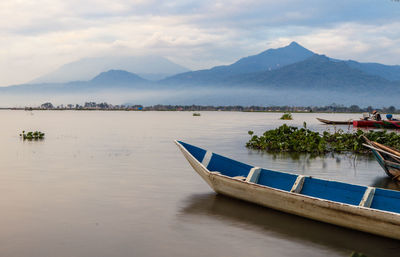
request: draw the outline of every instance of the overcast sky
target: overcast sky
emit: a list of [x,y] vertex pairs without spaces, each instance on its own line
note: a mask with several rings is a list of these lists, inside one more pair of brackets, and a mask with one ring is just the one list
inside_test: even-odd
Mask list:
[[264,1],[244,0],[172,0],[166,1],[154,0],[1,0],[0,5],[0,86],[23,83],[52,71],[66,63],[87,57],[114,55],[135,55],[152,54],[163,56],[190,69],[208,68],[215,65],[228,64],[244,56],[256,54],[269,48],[280,47],[294,41],[315,52],[342,59],[351,59],[389,64],[400,64],[400,2],[391,0],[311,0],[307,1],[295,0]]

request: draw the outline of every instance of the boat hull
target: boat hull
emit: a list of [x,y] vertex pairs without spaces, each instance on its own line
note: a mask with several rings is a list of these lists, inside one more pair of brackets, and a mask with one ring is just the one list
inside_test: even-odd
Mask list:
[[400,240],[400,214],[391,212],[378,210],[361,206],[357,206],[308,196],[297,193],[290,192],[226,176],[209,170],[186,150],[178,141],[176,143],[185,157],[194,169],[210,186],[215,192],[284,212],[319,221],[361,231],[378,235]]
[[346,121],[333,121],[319,118],[315,118],[319,121],[326,124],[333,125],[353,125],[352,120]]
[[324,201],[319,199],[291,193],[271,188],[269,188],[236,180],[218,175],[210,175],[210,180],[213,185],[213,189],[217,192],[228,196],[257,204],[284,212],[311,219],[348,228],[400,240],[400,223],[398,215],[394,215],[389,213],[384,213],[367,208],[351,206],[330,201]]
[[380,165],[388,176],[395,180],[400,181],[400,152],[394,149],[372,141],[365,139],[367,143],[368,144],[363,144],[366,146],[370,148],[375,158]]
[[353,126],[356,127],[368,127],[387,128],[400,129],[400,121],[385,121],[363,120],[354,120],[353,122]]

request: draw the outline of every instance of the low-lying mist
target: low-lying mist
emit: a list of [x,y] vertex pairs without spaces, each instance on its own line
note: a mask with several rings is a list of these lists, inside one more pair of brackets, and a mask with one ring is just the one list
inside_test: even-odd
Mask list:
[[280,106],[284,105],[295,106],[320,106],[329,105],[333,103],[340,104],[347,106],[353,105],[381,107],[392,105],[399,108],[397,97],[393,96],[372,96],[367,93],[354,93],[323,91],[282,90],[249,88],[245,89],[229,88],[200,88],[196,88],[133,90],[106,90],[94,92],[76,93],[6,93],[0,94],[0,107],[13,107],[38,106],[45,102],[50,102],[54,105],[67,104],[82,104],[86,102],[105,102],[116,105],[125,104],[140,104],[146,106],[158,104],[183,105],[205,105],[224,106],[228,105],[255,106]]

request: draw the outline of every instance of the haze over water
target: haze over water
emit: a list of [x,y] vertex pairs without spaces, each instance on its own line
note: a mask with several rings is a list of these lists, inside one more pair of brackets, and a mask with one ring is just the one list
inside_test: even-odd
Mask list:
[[[367,157],[348,157],[341,155],[314,159],[304,155],[295,160],[286,155],[271,155],[249,150],[244,146],[249,138],[247,131],[252,130],[259,135],[266,130],[275,128],[284,123],[300,126],[306,121],[309,129],[321,131],[333,127],[319,124],[315,117],[343,120],[358,118],[360,114],[293,114],[294,121],[280,121],[281,113],[201,112],[202,116],[194,118],[190,112],[120,112],[82,111],[1,111],[0,141],[1,145],[0,156],[0,248],[3,256],[51,257],[56,256],[183,256],[349,256],[353,251],[363,253],[369,256],[395,256],[400,249],[399,242],[301,218],[215,194],[192,169],[172,141],[178,139],[249,164],[267,168],[357,184],[399,189],[398,185],[387,179],[383,171],[374,159]],[[46,133],[46,139],[36,142],[21,141],[18,134],[23,130],[39,130]]]

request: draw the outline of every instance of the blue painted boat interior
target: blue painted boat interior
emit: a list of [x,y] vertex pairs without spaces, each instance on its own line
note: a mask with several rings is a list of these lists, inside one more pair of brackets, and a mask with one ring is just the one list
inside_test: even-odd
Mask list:
[[208,171],[217,171],[224,175],[232,177],[238,176],[242,176],[247,177],[248,174],[253,167],[249,165],[233,160],[217,154],[213,154],[211,159],[207,167]]
[[[299,193],[305,195],[326,200],[358,206],[368,188],[365,186],[354,185],[340,182],[323,180],[310,177],[305,177],[302,189]],[[247,177],[250,171],[254,167],[244,163],[236,161],[220,155],[213,153],[210,161],[207,166],[208,171],[218,171],[223,175],[231,177],[240,176]],[[257,184],[286,191],[290,191],[295,183],[298,175],[276,171],[261,169]],[[386,211],[400,213],[400,191],[391,190],[376,188],[375,193],[370,208]],[[207,151],[186,143],[178,142],[187,149],[199,162],[203,161]]]
[[377,188],[375,192],[371,207],[375,209],[393,212],[400,213],[400,192],[398,191],[389,190],[381,189]]
[[333,201],[338,202],[355,205],[359,205],[361,201],[367,187],[363,186],[354,185],[340,182],[323,180],[309,177],[306,177],[301,192],[301,194]]
[[297,178],[297,175],[286,173],[274,171],[263,169],[261,169],[258,181],[258,184],[270,187],[276,188],[281,190],[290,191]]
[[203,149],[189,144],[185,143],[181,141],[178,141],[188,152],[200,162],[202,161],[205,155],[206,151],[206,150]]

